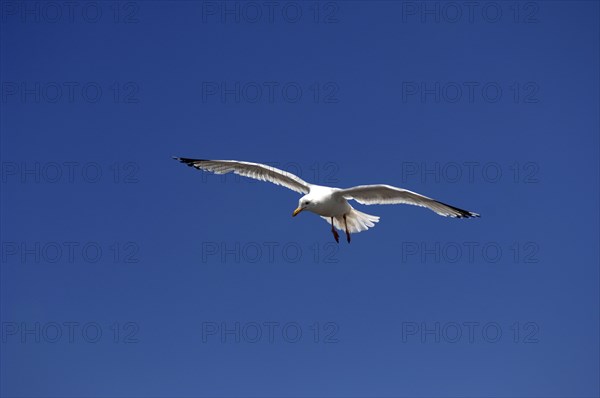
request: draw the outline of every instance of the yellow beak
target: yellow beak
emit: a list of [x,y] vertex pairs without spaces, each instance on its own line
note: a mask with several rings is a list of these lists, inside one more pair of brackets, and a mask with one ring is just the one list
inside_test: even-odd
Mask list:
[[297,207],[299,208],[295,209],[292,215],[292,217],[294,217],[302,211],[305,209],[301,207]]

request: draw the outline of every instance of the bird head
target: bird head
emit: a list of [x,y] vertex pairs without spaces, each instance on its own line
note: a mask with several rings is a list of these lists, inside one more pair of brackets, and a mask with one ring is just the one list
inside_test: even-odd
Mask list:
[[294,217],[298,214],[304,210],[309,210],[314,207],[316,203],[315,200],[307,195],[306,195],[299,199],[298,207],[295,210],[292,215]]

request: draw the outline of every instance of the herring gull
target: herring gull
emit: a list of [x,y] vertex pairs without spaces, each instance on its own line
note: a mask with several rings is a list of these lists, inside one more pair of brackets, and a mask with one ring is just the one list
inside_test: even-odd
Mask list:
[[173,158],[191,167],[220,174],[233,173],[243,176],[280,185],[305,195],[299,199],[298,206],[291,216],[295,216],[305,210],[315,213],[331,224],[331,231],[339,244],[339,233],[335,230],[345,231],[348,243],[351,239],[350,234],[365,231],[372,227],[379,221],[379,217],[363,213],[353,208],[347,201],[352,200],[364,205],[383,204],[407,204],[425,207],[444,217],[463,218],[479,217],[479,214],[458,208],[405,189],[383,184],[369,185],[361,185],[344,189],[310,184],[293,174],[264,164],[233,160],[210,160],[175,157]]

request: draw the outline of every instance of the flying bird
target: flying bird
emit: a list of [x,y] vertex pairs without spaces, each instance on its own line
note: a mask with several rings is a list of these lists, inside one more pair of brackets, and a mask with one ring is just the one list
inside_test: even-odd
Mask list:
[[353,208],[347,201],[352,200],[364,205],[383,204],[407,204],[425,207],[444,217],[463,218],[479,217],[479,214],[458,208],[405,189],[383,184],[371,185],[362,185],[344,189],[310,184],[293,174],[264,164],[232,160],[209,160],[174,157],[174,159],[194,168],[219,174],[233,173],[243,176],[280,185],[305,195],[299,199],[298,206],[293,213],[293,217],[306,210],[315,213],[331,224],[331,231],[335,239],[339,244],[339,233],[335,230],[345,231],[348,244],[351,240],[351,233],[358,233],[373,227],[380,217],[363,213]]

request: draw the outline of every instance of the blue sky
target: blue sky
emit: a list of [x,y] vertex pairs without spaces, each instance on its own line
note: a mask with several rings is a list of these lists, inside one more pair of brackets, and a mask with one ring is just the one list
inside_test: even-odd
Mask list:
[[[286,2],[271,6],[264,3],[179,1],[100,2],[69,4],[4,1],[0,2],[1,158],[1,396],[451,396],[590,397],[599,395],[598,151],[599,147],[599,6],[597,2],[478,2],[471,8],[463,3],[426,2]],[[172,161],[172,155],[213,159],[238,159],[267,163],[296,173],[310,182],[344,187],[375,182],[401,186],[483,215],[475,220],[444,219],[423,208],[405,206],[355,206],[382,219],[375,228],[336,245],[325,221],[309,213],[292,218],[298,194],[270,184],[204,174]]]

